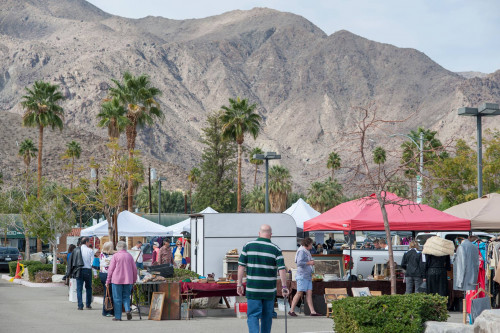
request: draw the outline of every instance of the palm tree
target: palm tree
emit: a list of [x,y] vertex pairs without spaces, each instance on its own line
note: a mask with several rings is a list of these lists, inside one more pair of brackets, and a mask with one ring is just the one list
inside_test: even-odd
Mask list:
[[[31,139],[25,139],[21,144],[19,150],[18,155],[22,157],[24,162],[26,166],[26,199],[29,195],[29,168],[32,158],[35,157],[38,150]],[[30,248],[29,241],[28,230],[24,230],[25,238],[25,256],[26,260],[29,260],[30,254]]]
[[258,147],[256,147],[252,149],[250,153],[250,163],[255,165],[254,180],[254,189],[256,186],[256,179],[258,168],[258,166],[263,164],[263,160],[259,159],[254,159],[253,156],[257,154],[262,154],[264,153],[262,149]]
[[236,100],[229,98],[230,107],[222,106],[221,109],[225,111],[221,117],[224,124],[223,129],[223,137],[227,139],[231,139],[236,141],[238,145],[238,174],[237,178],[238,182],[237,195],[237,212],[241,212],[241,172],[242,150],[242,145],[244,141],[244,137],[245,133],[250,133],[255,140],[259,133],[261,125],[261,116],[254,112],[256,104],[249,105],[247,99],[240,100],[239,96]]
[[100,119],[98,125],[100,127],[107,127],[108,131],[108,136],[110,140],[117,139],[119,138],[120,134],[129,124],[129,120],[126,116],[126,111],[124,107],[120,104],[120,100],[116,97],[115,97],[110,100],[105,101],[101,106],[101,112],[96,116]]
[[271,207],[272,212],[282,212],[286,209],[287,197],[291,191],[292,185],[291,180],[291,176],[288,169],[279,165],[275,165],[269,169],[269,196]]
[[[127,111],[126,116],[130,123],[126,126],[127,146],[129,154],[129,158],[133,157],[138,128],[148,125],[150,126],[154,124],[156,120],[164,117],[156,98],[161,95],[161,91],[157,88],[152,86],[149,76],[143,74],[137,77],[126,71],[123,76],[123,82],[113,79],[114,87],[110,88],[110,96],[115,97],[126,107]],[[128,181],[128,210],[132,212],[133,206],[133,181],[131,176]]]
[[67,148],[65,153],[65,157],[68,158],[72,158],[71,169],[70,189],[71,191],[73,187],[74,169],[74,164],[75,158],[78,159],[80,158],[81,152],[82,151],[81,147],[78,142],[74,141],[72,141],[67,144]]
[[338,153],[336,152],[331,152],[329,155],[327,162],[327,168],[332,170],[332,174],[331,178],[333,179],[335,170],[339,169],[341,165],[341,159]]
[[190,209],[191,213],[193,212],[192,209],[192,187],[197,184],[198,181],[201,175],[201,170],[195,167],[196,168],[191,169],[191,170],[188,176],[188,180],[190,184],[189,194],[190,196]]
[[249,211],[259,213],[263,213],[265,210],[265,192],[263,188],[263,186],[255,186],[253,189],[247,196],[246,210]]
[[378,146],[373,151],[373,160],[376,164],[380,165],[385,163],[386,159],[386,152],[382,147]]
[[40,81],[36,81],[32,89],[26,88],[27,94],[22,97],[21,105],[26,110],[23,116],[23,126],[32,127],[38,127],[39,131],[38,154],[38,197],[41,191],[42,162],[43,140],[43,132],[45,127],[49,126],[53,129],[58,127],[61,131],[63,127],[63,109],[58,103],[64,99],[62,94],[59,90],[59,86],[49,84],[51,83]]
[[28,190],[28,180],[29,168],[31,161],[32,158],[35,157],[38,150],[31,139],[26,139],[22,142],[21,142],[19,150],[18,155],[22,157],[24,162],[26,166],[26,196],[28,196],[29,195]]

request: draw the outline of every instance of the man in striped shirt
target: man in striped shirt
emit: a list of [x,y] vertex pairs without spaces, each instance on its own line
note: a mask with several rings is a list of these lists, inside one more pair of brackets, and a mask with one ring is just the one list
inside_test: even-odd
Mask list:
[[272,320],[272,314],[274,310],[274,303],[276,292],[277,270],[279,270],[279,274],[281,279],[283,288],[282,292],[285,299],[288,295],[288,291],[286,287],[286,273],[283,256],[279,247],[271,242],[272,230],[269,225],[261,225],[259,232],[259,238],[249,242],[244,246],[239,259],[237,292],[241,297],[245,294],[242,283],[242,279],[246,268],[247,274],[246,296],[248,301],[247,314],[247,323],[250,333],[267,333],[271,332]]

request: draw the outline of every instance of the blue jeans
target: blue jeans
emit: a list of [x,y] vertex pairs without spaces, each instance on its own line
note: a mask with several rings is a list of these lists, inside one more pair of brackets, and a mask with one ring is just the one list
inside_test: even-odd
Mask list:
[[136,262],[136,268],[138,269],[142,269],[140,270],[144,269],[144,267],[143,263],[140,263]]
[[86,296],[86,306],[89,307],[91,306],[92,298],[92,273],[91,269],[87,268],[82,268],[80,278],[76,278],[77,286],[77,294],[78,308],[83,308],[83,302],[82,297],[83,285],[85,282]]
[[247,322],[249,333],[270,333],[272,324],[272,316],[274,309],[274,300],[265,300],[247,299]]
[[[104,288],[104,293],[103,300],[109,295],[107,295],[106,284],[107,277],[107,273],[105,273],[99,272],[99,277],[102,284]],[[109,314],[113,314],[113,310],[109,311],[106,311],[104,307],[105,306],[104,301],[103,302],[103,304],[102,315],[105,316]],[[112,284],[110,284],[110,293],[112,293]]]
[[114,314],[116,319],[121,319],[122,313],[122,303],[126,312],[130,312],[130,308],[131,298],[132,284],[112,284],[112,290],[114,310]]

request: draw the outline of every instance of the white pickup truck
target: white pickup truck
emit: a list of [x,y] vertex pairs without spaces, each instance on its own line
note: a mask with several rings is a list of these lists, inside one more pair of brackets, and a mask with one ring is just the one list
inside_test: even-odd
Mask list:
[[[384,264],[388,263],[389,255],[387,250],[375,249],[352,249],[352,262],[354,263],[352,269],[352,275],[356,276],[360,275],[364,278],[371,275],[375,264]],[[405,252],[409,249],[409,245],[398,245],[393,247],[393,251],[394,259],[397,265],[401,265],[402,258]],[[350,258],[350,251],[349,249],[343,250],[344,264],[348,262]],[[346,270],[347,275],[350,270]]]

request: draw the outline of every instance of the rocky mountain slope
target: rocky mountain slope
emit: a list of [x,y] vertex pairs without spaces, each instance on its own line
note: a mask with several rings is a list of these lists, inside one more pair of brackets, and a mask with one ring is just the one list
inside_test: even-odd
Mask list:
[[[278,162],[291,170],[296,190],[305,191],[311,181],[324,178],[328,172],[325,167],[328,154],[333,150],[341,150],[349,144],[339,133],[349,131],[353,125],[348,119],[353,107],[375,102],[384,118],[397,120],[415,112],[407,122],[394,124],[394,133],[405,133],[421,125],[438,130],[441,138],[448,139],[458,135],[473,140],[475,121],[458,118],[456,108],[463,106],[475,106],[486,101],[500,103],[500,71],[481,77],[466,78],[445,69],[417,50],[401,48],[368,40],[347,31],[339,31],[329,36],[304,18],[293,14],[262,8],[245,11],[234,11],[211,17],[193,20],[172,20],[160,17],[128,19],[107,14],[83,0],[31,0],[25,1],[5,0],[0,3],[0,147],[0,167],[9,178],[23,165],[17,154],[16,142],[28,137],[37,139],[37,130],[21,128],[20,116],[23,112],[19,105],[24,87],[32,85],[35,80],[45,80],[60,85],[66,98],[64,102],[66,128],[62,133],[49,134],[44,154],[45,174],[52,178],[60,178],[60,159],[65,143],[72,139],[82,142],[85,150],[83,161],[90,156],[104,157],[105,130],[96,127],[96,116],[113,78],[119,79],[124,71],[150,75],[153,84],[163,92],[160,102],[165,115],[165,122],[139,131],[138,147],[151,165],[162,170],[170,180],[169,188],[187,188],[186,172],[200,161],[202,146],[198,140],[207,114],[227,103],[229,97],[241,96],[258,105],[258,111],[263,117],[263,130],[255,142],[249,136],[245,141],[247,145],[281,153],[283,159]],[[484,127],[500,127],[500,119],[488,118]],[[249,185],[252,175],[252,167],[246,162],[243,170]],[[342,156],[350,164],[349,156]]]

